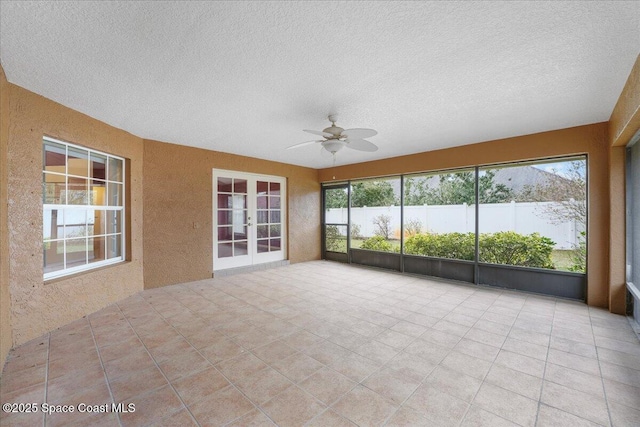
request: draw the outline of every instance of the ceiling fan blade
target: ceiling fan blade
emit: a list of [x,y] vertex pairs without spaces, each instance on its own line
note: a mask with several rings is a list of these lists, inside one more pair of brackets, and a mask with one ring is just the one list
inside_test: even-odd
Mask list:
[[345,136],[349,139],[362,139],[372,137],[377,135],[377,131],[372,129],[358,128],[352,129],[347,129],[342,132],[341,135]]
[[377,146],[369,141],[362,139],[348,139],[345,141],[347,147],[356,150],[360,151],[373,152],[378,150]]
[[297,148],[315,143],[323,142],[323,140],[311,140],[313,141],[308,141],[296,144],[293,145],[286,148],[287,149],[292,149]]
[[329,133],[321,131],[311,130],[303,129],[303,131],[313,134],[325,137],[332,137],[333,135]]

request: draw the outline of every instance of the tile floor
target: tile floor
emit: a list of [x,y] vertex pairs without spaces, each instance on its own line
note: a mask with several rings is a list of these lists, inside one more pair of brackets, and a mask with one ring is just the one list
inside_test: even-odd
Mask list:
[[[2,414],[2,426],[189,426],[354,426],[640,426],[640,344],[626,318],[577,303],[520,293],[454,284],[321,261],[147,290],[12,350],[0,382],[1,402],[74,405],[75,413]],[[98,413],[98,405],[121,403],[135,405],[135,413]],[[81,402],[94,411],[79,412]]]

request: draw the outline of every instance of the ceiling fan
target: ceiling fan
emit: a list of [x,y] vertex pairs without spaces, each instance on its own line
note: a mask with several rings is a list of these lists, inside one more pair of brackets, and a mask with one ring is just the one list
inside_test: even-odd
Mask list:
[[379,148],[376,145],[365,139],[377,135],[377,130],[361,128],[344,129],[335,125],[337,117],[334,115],[329,115],[328,118],[332,125],[320,131],[303,129],[306,132],[324,137],[326,139],[308,141],[299,143],[286,148],[291,149],[316,143],[320,143],[323,149],[324,149],[333,155],[335,160],[335,154],[344,147],[347,147],[358,151],[373,152]]

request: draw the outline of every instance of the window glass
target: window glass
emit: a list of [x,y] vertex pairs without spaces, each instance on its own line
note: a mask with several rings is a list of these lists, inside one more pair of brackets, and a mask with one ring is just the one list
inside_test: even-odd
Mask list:
[[586,269],[586,217],[587,213],[586,158],[512,165],[480,169],[479,240],[479,258],[481,262],[571,271],[584,273]]
[[350,227],[352,248],[388,252],[400,252],[400,235],[401,231],[400,212],[400,178],[385,178],[387,179],[366,180],[353,182],[351,186],[351,222]]
[[404,184],[404,253],[412,255],[468,260],[474,260],[475,254],[475,169],[466,169],[457,171],[444,173],[412,175],[406,177]]
[[43,270],[45,279],[57,277],[115,262],[124,260],[123,246],[124,214],[124,160],[113,156],[48,138],[43,139],[43,178],[42,182],[43,218]]

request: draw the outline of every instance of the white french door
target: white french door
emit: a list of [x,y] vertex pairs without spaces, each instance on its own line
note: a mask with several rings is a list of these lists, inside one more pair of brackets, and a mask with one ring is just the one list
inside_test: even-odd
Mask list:
[[213,193],[214,271],[282,260],[286,259],[286,178],[214,169],[213,174]]

